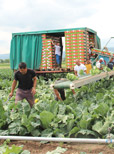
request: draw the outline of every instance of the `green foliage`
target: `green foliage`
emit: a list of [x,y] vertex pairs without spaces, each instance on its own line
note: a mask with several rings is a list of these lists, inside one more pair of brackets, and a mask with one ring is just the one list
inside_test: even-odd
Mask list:
[[102,72],[108,72],[112,70],[110,68],[106,66],[102,66],[103,68],[104,69],[100,70],[95,66],[94,65],[93,69],[90,70],[90,74],[93,75],[100,74]]
[[80,70],[79,72],[80,76],[81,76],[85,75],[84,70]]
[[48,128],[50,124],[51,121],[53,120],[54,116],[51,112],[47,111],[44,111],[40,113],[40,119],[42,123],[43,128]]
[[9,69],[0,69],[0,79],[2,80],[7,79],[8,80],[12,80],[13,78],[13,71]]
[[78,80],[78,77],[71,73],[67,73],[66,79],[67,78],[68,80],[75,81],[73,80]]
[[[114,114],[113,110],[114,106],[114,85],[113,78],[108,79],[104,79],[81,87],[82,88],[75,89],[76,93],[74,96],[69,88],[65,90],[66,94],[66,100],[62,101],[55,101],[53,90],[50,89],[50,85],[61,75],[54,75],[52,81],[49,75],[48,80],[44,80],[44,77],[39,77],[37,84],[35,99],[37,97],[38,101],[31,110],[30,106],[26,100],[20,101],[16,106],[14,102],[15,98],[13,97],[6,103],[11,88],[12,80],[11,82],[12,75],[9,73],[5,79],[3,79],[3,73],[0,77],[0,108],[1,113],[0,114],[0,135],[16,135],[39,136],[43,136],[52,137],[50,136],[59,137],[81,137],[104,138],[108,133],[108,129],[109,127],[113,128],[114,118]],[[114,129],[111,129],[111,133],[114,134]]]
[[112,70],[108,67],[106,66],[105,66],[103,66],[103,71],[108,72]]
[[0,147],[0,154],[29,154],[31,153],[27,150],[23,150],[23,146],[21,145],[22,146],[17,146],[13,144],[12,146],[7,145],[10,143],[10,140],[7,140],[5,141],[4,142]]
[[0,128],[2,128],[2,125],[3,127],[6,123],[6,118],[7,118],[5,114],[5,111],[3,107],[2,101],[0,99]]
[[94,65],[93,69],[90,70],[90,74],[93,75],[100,74],[102,72],[95,66]]
[[67,152],[67,148],[65,148],[57,147],[56,149],[50,152],[49,150],[46,154],[61,154],[65,152],[66,150]]

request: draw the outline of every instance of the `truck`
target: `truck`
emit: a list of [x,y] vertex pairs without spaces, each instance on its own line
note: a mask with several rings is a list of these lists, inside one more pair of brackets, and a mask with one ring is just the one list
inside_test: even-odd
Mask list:
[[[70,72],[74,70],[74,66],[76,65],[76,61],[78,58],[81,63],[85,64],[88,58],[89,54],[90,47],[93,47],[93,51],[92,51],[96,58],[90,59],[92,60],[92,64],[93,66],[94,62],[102,57],[105,61],[107,65],[111,58],[114,58],[114,53],[109,52],[106,47],[102,49],[101,48],[101,44],[100,39],[95,31],[89,28],[85,27],[82,28],[72,28],[68,29],[50,30],[32,32],[14,33],[12,35],[11,45],[10,52],[10,65],[12,70],[17,70],[20,62],[24,62],[27,64],[27,68],[29,68],[35,70],[36,74],[41,75],[39,74],[54,73],[59,73]],[[109,72],[103,72],[97,75],[93,76],[89,74],[86,76],[79,78],[79,80],[72,81],[66,80],[56,84],[56,83],[51,85],[52,90],[53,89],[66,89],[68,88],[72,90],[81,86],[88,84],[92,82],[95,82],[104,78],[113,76],[114,75],[114,71],[113,70]],[[57,68],[56,58],[55,54],[55,50],[54,46],[52,42],[55,42],[55,44],[59,42],[61,49],[61,68],[59,71]],[[65,65],[63,68],[63,65],[62,58],[65,51],[65,56]]]
[[[76,59],[79,59],[81,63],[85,63],[89,54],[89,50],[90,46],[92,46],[96,49],[95,52],[100,51],[101,47],[100,39],[97,34],[97,32],[89,28],[85,27],[81,28],[71,28],[65,29],[51,30],[39,31],[31,32],[13,33],[12,36],[10,50],[10,66],[12,70],[17,70],[20,62],[24,62],[26,63],[28,68],[35,70],[36,73],[52,73],[65,72],[72,71],[75,65]],[[53,44],[52,43],[53,40],[55,43],[59,42],[61,47],[61,69],[57,70],[57,66],[55,54],[55,49]],[[63,65],[63,61],[62,61],[64,53],[65,53],[64,67]]]

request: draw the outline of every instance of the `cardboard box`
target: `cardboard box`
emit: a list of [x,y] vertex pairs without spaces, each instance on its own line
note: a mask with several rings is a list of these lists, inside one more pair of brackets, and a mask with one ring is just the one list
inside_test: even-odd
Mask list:
[[69,34],[65,34],[65,38],[71,37],[71,36],[70,32]]
[[39,68],[43,69],[47,69],[47,67],[40,66],[42,67]]
[[71,50],[72,47],[67,47],[66,45],[65,49],[68,50],[66,49]]
[[79,57],[77,56],[73,56],[72,60],[73,59],[77,59]]
[[71,53],[72,52],[71,48],[70,50],[68,49],[67,48],[65,53]]
[[71,40],[67,40],[66,39],[65,44],[71,44]]
[[67,47],[71,46],[71,43],[65,43],[65,47],[66,47],[69,46]]
[[66,60],[67,64],[70,63],[72,63],[72,59],[68,59],[70,60]]
[[72,69],[74,67],[72,65],[69,65],[65,67],[68,68]]
[[66,61],[68,61],[72,59],[72,57],[66,57]]
[[83,52],[79,52],[79,55],[85,55],[87,53]]
[[71,32],[69,31],[65,31],[65,35]]
[[72,56],[72,53],[71,52],[69,53],[66,52],[66,56]]

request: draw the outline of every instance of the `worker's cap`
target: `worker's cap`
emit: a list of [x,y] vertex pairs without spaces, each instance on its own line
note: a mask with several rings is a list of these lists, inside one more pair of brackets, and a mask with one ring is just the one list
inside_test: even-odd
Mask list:
[[101,57],[100,60],[104,61],[103,57],[102,59]]

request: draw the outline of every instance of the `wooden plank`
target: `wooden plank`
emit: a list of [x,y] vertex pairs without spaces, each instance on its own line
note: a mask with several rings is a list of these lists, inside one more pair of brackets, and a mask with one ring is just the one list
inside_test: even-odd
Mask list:
[[56,71],[52,70],[48,71],[47,70],[41,71],[42,70],[39,71],[35,70],[36,75],[37,74],[41,74],[52,73],[62,73],[73,72],[73,70],[54,70]]

